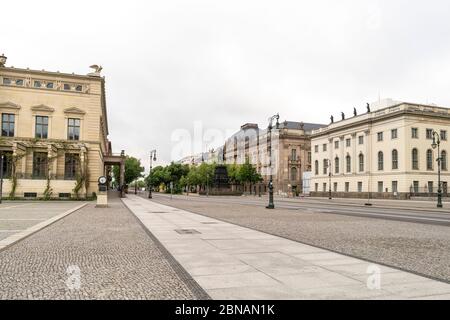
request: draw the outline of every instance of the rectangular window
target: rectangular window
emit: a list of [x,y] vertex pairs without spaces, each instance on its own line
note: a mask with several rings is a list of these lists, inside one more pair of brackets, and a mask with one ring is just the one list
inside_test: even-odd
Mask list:
[[318,192],[318,183],[315,183],[315,192]]
[[351,147],[351,139],[346,139],[346,147]]
[[383,141],[383,132],[379,132],[378,134],[377,132],[377,140],[378,142]]
[[398,181],[392,181],[392,192],[394,193],[398,193]]
[[358,182],[358,192],[361,193],[363,189],[363,183],[362,182]]
[[11,83],[11,79],[9,78],[3,78],[3,84],[6,85],[10,85]]
[[418,129],[419,128],[412,128],[411,131],[411,136],[413,139],[417,139],[419,138]]
[[349,182],[345,182],[345,192],[347,192],[348,194],[349,190],[350,184]]
[[13,114],[2,114],[1,133],[2,136],[7,137],[12,137],[14,136],[15,122],[15,115]]
[[327,159],[324,159],[323,162],[323,173],[325,176],[328,172],[328,169],[329,163]]
[[419,193],[419,181],[413,181],[413,189],[414,193]]
[[[68,121],[68,140],[79,140],[80,138],[80,119],[73,119],[69,118]],[[297,150],[292,150],[294,156],[294,151],[296,151]],[[294,161],[297,159],[293,159]]]
[[433,129],[426,129],[426,139],[433,139]]
[[46,84],[46,88],[51,89],[53,89],[54,85],[53,82],[49,82]]
[[433,193],[433,181],[428,181],[428,193]]
[[71,90],[71,86],[68,84],[64,84],[63,86],[64,90],[68,91]]
[[317,145],[315,145],[315,153],[318,153],[319,151],[319,146]]
[[334,143],[335,145],[335,149],[339,149],[339,141],[335,141]]
[[48,137],[48,117],[46,116],[36,116],[35,133],[35,138],[43,139],[47,139]]
[[73,154],[67,153],[65,156],[65,172],[64,176],[66,180],[72,180],[76,178],[77,171],[79,160],[79,155],[77,154]]
[[445,130],[441,130],[440,133],[441,140],[446,141],[447,141],[447,131]]
[[47,153],[43,152],[35,152],[33,155],[33,178],[38,179],[45,179],[47,175],[48,162]]
[[359,135],[358,140],[359,145],[363,145],[364,143],[364,136],[360,136]]
[[391,139],[397,139],[398,137],[398,129],[392,129],[391,132]]
[[40,88],[42,84],[41,83],[40,81],[34,81],[34,87],[36,88]]
[[384,182],[380,181],[378,183],[378,191],[379,193],[383,193],[384,192],[383,187],[383,183]]
[[338,184],[336,181],[333,186],[333,187],[335,194],[338,190]]
[[323,183],[323,192],[326,192],[327,190],[327,184],[325,183]]
[[326,152],[327,150],[327,144],[323,144],[323,151]]

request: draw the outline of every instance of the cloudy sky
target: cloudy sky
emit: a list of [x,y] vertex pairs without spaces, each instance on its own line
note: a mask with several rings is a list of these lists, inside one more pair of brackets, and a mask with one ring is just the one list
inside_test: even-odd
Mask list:
[[[415,1],[411,0],[335,0],[293,1],[199,0],[55,1],[6,1],[2,3],[0,25],[0,52],[8,56],[8,66],[87,74],[91,64],[101,64],[106,77],[110,135],[115,151],[125,149],[127,153],[143,159],[143,163],[148,167],[148,150],[158,149],[158,164],[170,162],[180,132],[199,140],[209,130],[225,136],[247,122],[254,122],[266,127],[268,118],[278,112],[283,120],[328,123],[330,114],[339,115],[342,110],[350,114],[355,106],[363,112],[365,103],[388,97],[400,100],[450,106],[450,2],[446,0]],[[194,150],[184,149],[185,153],[212,146],[218,141],[206,144],[193,143]]]

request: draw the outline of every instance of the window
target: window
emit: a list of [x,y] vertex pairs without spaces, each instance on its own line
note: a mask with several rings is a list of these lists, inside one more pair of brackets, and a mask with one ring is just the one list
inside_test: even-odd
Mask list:
[[319,162],[317,159],[315,162],[315,175],[319,175]]
[[347,192],[348,194],[349,190],[350,184],[349,182],[345,182],[345,192]]
[[433,139],[433,129],[426,129],[426,139]]
[[347,173],[351,173],[351,159],[350,155],[347,155],[346,158],[346,171]]
[[75,89],[76,91],[81,92],[82,90],[82,85],[77,85]]
[[319,146],[317,145],[315,145],[315,153],[318,153],[319,151]]
[[53,89],[54,85],[53,82],[49,82],[46,84],[46,88],[51,89]]
[[48,117],[46,116],[36,116],[35,133],[35,138],[46,139],[48,138]]
[[346,139],[346,147],[351,147],[351,139],[347,138],[349,139]]
[[318,183],[315,183],[315,192],[318,192]]
[[377,132],[377,140],[378,142],[383,141],[383,132],[379,132],[378,134]]
[[310,152],[308,152],[308,163],[311,164],[312,160],[312,153]]
[[378,152],[378,170],[380,171],[384,170],[384,156],[383,152],[379,151],[381,152]]
[[328,171],[328,161],[329,160],[325,159],[323,161],[323,174],[326,175]]
[[428,149],[426,155],[426,164],[427,170],[433,170],[433,151],[430,149]]
[[323,183],[323,192],[326,192],[327,190],[327,183]]
[[298,168],[294,167],[292,168],[291,169],[291,181],[296,181],[297,179],[297,169]]
[[23,86],[24,82],[24,80],[22,79],[17,79],[15,82],[16,85],[19,86]]
[[359,145],[363,145],[364,143],[364,136],[360,136],[359,135],[358,140]]
[[336,157],[335,160],[335,174],[339,174],[339,169],[340,163],[338,162],[340,162],[338,157]]
[[382,193],[384,192],[383,187],[383,183],[384,182],[380,181],[378,183],[378,193]]
[[35,152],[33,155],[33,178],[42,179],[46,178],[47,174],[47,153],[39,152]]
[[67,153],[65,156],[65,171],[64,176],[66,180],[71,180],[76,178],[77,171],[79,159],[79,155],[77,154],[73,154]]
[[412,128],[411,131],[411,137],[414,139],[418,139],[419,137],[418,132],[418,128]]
[[69,118],[68,121],[68,140],[79,140],[80,138],[80,119],[73,119]]
[[34,81],[34,87],[36,88],[40,88],[41,86],[41,82],[39,81]]
[[441,130],[440,132],[440,136],[441,140],[446,141],[447,141],[447,131],[445,130]]
[[297,159],[297,151],[296,149],[292,149],[291,152],[291,157],[292,161],[296,161]]
[[427,187],[428,189],[428,193],[433,193],[433,181],[428,181]]
[[358,191],[360,194],[363,190],[363,183],[362,182],[358,182]]
[[359,172],[364,172],[364,156],[365,155],[361,154],[359,156]]
[[413,181],[413,192],[415,193],[419,193],[419,181]]
[[397,139],[398,137],[398,129],[392,129],[391,132],[391,139]]
[[7,78],[3,78],[3,84],[6,85],[10,85],[11,83],[11,79]]
[[418,149],[414,148],[412,151],[412,169],[415,170],[419,170],[419,164]]
[[393,193],[397,193],[398,191],[398,181],[392,181],[392,191]]
[[339,141],[335,141],[334,143],[335,145],[335,149],[339,149]]
[[327,144],[323,144],[323,151],[326,152],[327,150]]
[[63,86],[64,90],[71,90],[71,86],[68,84],[64,84]]
[[448,170],[447,159],[447,153],[446,151],[442,151],[441,154],[441,168],[443,171],[447,171]]
[[336,182],[334,182],[333,187],[335,193],[338,192],[338,183]]
[[12,162],[13,152],[8,151],[6,152],[0,152],[0,157],[3,156],[3,167],[1,168],[3,172],[3,178],[9,178],[11,177],[12,169]]
[[15,115],[13,114],[2,114],[1,131],[1,135],[5,137],[12,137],[14,136],[15,122]]
[[392,152],[392,169],[394,170],[398,169],[398,152],[395,148]]

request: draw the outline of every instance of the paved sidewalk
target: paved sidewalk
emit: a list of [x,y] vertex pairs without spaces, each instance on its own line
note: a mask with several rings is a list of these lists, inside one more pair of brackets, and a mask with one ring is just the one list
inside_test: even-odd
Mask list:
[[[130,194],[124,202],[177,260],[213,299],[407,299],[411,298],[426,299],[450,299],[450,285],[445,283],[353,258],[232,224],[156,203]],[[373,289],[374,282],[369,281],[377,278],[371,273],[379,267],[380,273],[381,289]]]

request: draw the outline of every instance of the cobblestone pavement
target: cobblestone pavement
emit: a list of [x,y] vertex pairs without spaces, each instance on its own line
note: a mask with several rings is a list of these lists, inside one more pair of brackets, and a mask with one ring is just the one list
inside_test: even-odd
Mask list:
[[207,298],[204,292],[159,244],[153,237],[149,235],[118,198],[111,198],[109,209],[95,209],[93,203],[55,223],[54,224],[0,252],[0,299],[190,299]]
[[167,196],[154,193],[154,200],[160,203],[265,232],[353,256],[446,281],[450,281],[450,236],[449,227],[387,220],[337,215],[322,213],[283,209],[267,210],[263,206],[235,204],[216,197],[209,197],[211,201],[196,201],[196,197],[174,196],[172,201]]

